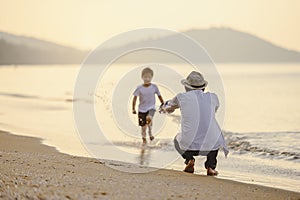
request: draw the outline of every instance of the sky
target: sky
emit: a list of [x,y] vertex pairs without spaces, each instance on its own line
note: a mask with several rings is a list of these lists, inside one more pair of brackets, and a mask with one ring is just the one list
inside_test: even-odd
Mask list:
[[117,34],[135,29],[148,27],[155,28],[162,28],[180,31],[185,31],[192,28],[205,29],[212,27],[227,27],[241,31],[248,32],[282,47],[300,51],[300,0],[294,0],[187,0],[189,1],[178,0],[67,0],[0,0],[0,31],[39,38],[65,45],[71,46],[83,49],[93,49],[108,39]]

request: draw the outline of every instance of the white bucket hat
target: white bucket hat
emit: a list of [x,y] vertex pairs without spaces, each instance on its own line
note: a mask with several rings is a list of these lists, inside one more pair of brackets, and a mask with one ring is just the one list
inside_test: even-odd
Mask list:
[[186,87],[190,89],[202,89],[206,87],[208,83],[204,78],[202,74],[198,72],[194,71],[192,71],[188,76],[187,78],[182,80],[181,83]]

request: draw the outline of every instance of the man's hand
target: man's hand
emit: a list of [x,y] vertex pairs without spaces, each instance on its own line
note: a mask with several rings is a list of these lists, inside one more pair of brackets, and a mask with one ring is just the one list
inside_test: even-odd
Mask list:
[[136,110],[134,108],[132,111],[133,114],[137,114]]
[[171,105],[173,104],[169,101],[166,101],[163,105],[162,103],[159,109],[159,113],[166,113],[170,114],[174,112],[176,110],[174,109],[180,108],[176,105]]

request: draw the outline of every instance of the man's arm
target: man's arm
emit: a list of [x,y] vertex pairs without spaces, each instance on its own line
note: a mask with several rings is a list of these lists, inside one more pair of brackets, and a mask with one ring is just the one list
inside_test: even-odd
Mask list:
[[132,108],[132,113],[135,114],[136,114],[135,105],[136,107],[137,96],[135,96],[133,97]]
[[172,105],[168,108],[166,108],[166,111],[169,112],[174,112],[174,110],[179,108],[179,106],[177,105]]
[[217,112],[219,108],[220,105],[219,100],[216,94],[213,94],[215,99],[215,112]]
[[169,113],[171,113],[175,111],[175,109],[178,109],[180,107],[179,104],[177,97],[177,96],[172,99],[166,102],[166,105],[164,105],[164,110]]
[[171,108],[175,109],[179,108],[179,104],[178,97],[176,96],[171,100],[169,101]]

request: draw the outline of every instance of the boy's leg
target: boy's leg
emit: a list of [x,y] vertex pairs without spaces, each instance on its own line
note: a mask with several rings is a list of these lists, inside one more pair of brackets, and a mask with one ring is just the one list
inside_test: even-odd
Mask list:
[[148,129],[148,133],[151,141],[152,139],[153,141],[154,137],[152,134],[153,116],[154,118],[155,111],[156,110],[152,109],[148,111],[147,119]]
[[141,132],[143,143],[144,143],[148,142],[146,140],[146,133],[147,125],[145,125],[141,127]]
[[149,115],[148,114],[146,121],[147,119],[148,132],[150,138],[152,135],[152,117]]
[[138,115],[139,126],[141,126],[141,133],[143,141],[143,143],[146,143],[146,128],[147,130],[146,118],[148,114],[148,112],[145,113],[139,112]]

